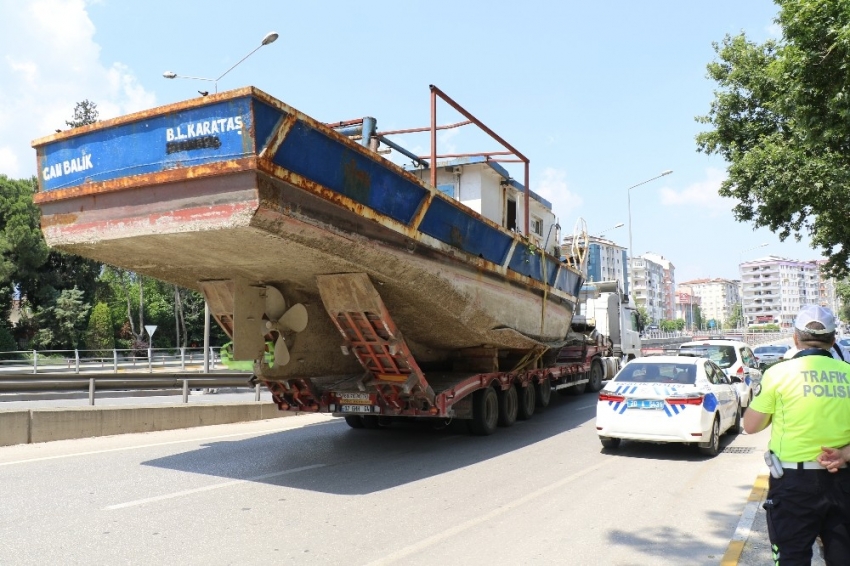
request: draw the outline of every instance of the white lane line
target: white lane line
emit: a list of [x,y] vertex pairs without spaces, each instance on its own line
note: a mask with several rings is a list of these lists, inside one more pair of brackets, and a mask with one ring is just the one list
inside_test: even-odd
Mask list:
[[576,410],[582,410],[586,409],[595,408],[597,407],[597,404],[592,404],[594,405],[590,405],[581,407],[576,407]]
[[595,471],[616,461],[615,459],[607,459],[597,464],[591,466],[535,491],[499,507],[483,515],[467,521],[385,556],[367,564],[364,566],[383,566],[400,560],[404,558],[422,551],[462,532],[492,520],[543,495],[560,488],[571,482]]
[[172,493],[123,503],[105,507],[101,510],[108,511],[122,509],[189,495],[228,487],[248,482],[257,481],[323,467],[326,464],[317,464],[251,477],[202,487],[193,489],[184,490]]
[[[132,450],[146,448],[214,440],[253,435],[259,436],[270,433],[274,433],[301,428],[314,424],[324,424],[320,421],[315,423],[305,423],[287,427],[270,429],[214,436],[195,437],[189,439],[122,447],[91,451],[79,452],[4,462],[0,462],[0,467],[18,464],[53,460],[74,457]],[[153,431],[156,432],[169,432],[167,431]]]

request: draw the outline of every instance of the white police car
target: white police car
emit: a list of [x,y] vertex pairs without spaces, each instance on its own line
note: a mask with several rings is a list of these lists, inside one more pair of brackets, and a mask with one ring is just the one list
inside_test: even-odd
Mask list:
[[715,363],[729,376],[737,379],[734,383],[740,398],[742,407],[747,408],[753,397],[753,387],[761,378],[762,372],[758,361],[747,343],[740,341],[715,339],[682,343],[679,348],[679,355],[688,355],[708,358]]
[[714,457],[719,451],[719,436],[724,433],[738,434],[741,429],[741,406],[732,379],[712,361],[704,358],[681,356],[654,356],[638,358],[630,362],[600,391],[597,407],[596,428],[603,447],[611,449],[618,447],[622,439],[658,443],[696,443],[704,454]]

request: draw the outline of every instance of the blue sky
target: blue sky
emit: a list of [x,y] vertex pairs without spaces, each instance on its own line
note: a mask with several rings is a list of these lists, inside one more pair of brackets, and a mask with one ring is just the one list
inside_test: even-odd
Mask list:
[[[106,118],[198,96],[197,90],[213,90],[210,82],[162,78],[163,71],[215,79],[259,44],[266,32],[277,31],[281,38],[253,54],[218,83],[219,92],[251,84],[321,121],[335,121],[374,115],[380,130],[426,126],[429,122],[429,83],[439,87],[531,159],[531,188],[551,201],[565,233],[570,233],[579,216],[594,234],[628,221],[627,188],[671,168],[675,173],[632,190],[632,228],[635,253],[656,252],[674,262],[677,282],[700,277],[738,278],[738,262],[772,254],[799,260],[821,257],[807,242],[781,241],[773,234],[735,221],[730,210],[735,203],[716,194],[727,168],[721,159],[697,153],[694,137],[702,128],[693,118],[708,112],[714,87],[704,69],[714,56],[712,42],[742,31],[758,42],[777,35],[775,4],[766,0],[625,0],[604,2],[395,0],[391,1],[167,1],[0,0],[0,172],[15,178],[35,174],[36,160],[29,141],[65,127],[76,101],[92,99]],[[466,127],[440,134],[440,152],[502,149]],[[428,139],[413,136],[393,138],[416,152],[428,153]],[[622,246],[629,246],[628,225],[604,233]],[[458,115],[444,105],[437,110],[440,124],[459,120]]]

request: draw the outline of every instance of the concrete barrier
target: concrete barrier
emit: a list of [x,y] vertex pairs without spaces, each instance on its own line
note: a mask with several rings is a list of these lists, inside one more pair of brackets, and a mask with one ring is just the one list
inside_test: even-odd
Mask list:
[[296,415],[298,413],[279,411],[273,402],[243,403],[161,406],[113,407],[83,407],[13,411],[0,411],[0,446],[143,432],[148,432],[269,419]]
[[6,411],[0,412],[0,446],[5,446],[30,442],[30,410],[16,410],[14,411]]

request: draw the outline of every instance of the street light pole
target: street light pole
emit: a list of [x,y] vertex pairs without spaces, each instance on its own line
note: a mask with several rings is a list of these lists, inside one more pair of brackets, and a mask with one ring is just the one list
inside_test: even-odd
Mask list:
[[[673,170],[667,170],[658,175],[629,187],[627,190],[629,237],[629,277],[632,287],[634,286],[633,257],[632,232],[632,227],[630,201],[630,196],[631,190],[645,184],[662,177],[671,174]],[[637,306],[636,301],[634,303],[635,307]],[[632,295],[633,291],[628,294]]]
[[595,237],[601,237],[601,235],[608,231],[622,227],[626,224],[623,223],[619,223],[614,226],[606,229],[598,233]]
[[746,329],[745,323],[748,322],[744,314],[744,290],[743,271],[742,267],[743,261],[743,255],[745,252],[765,247],[769,245],[768,243],[762,243],[762,244],[749,248],[740,251],[739,260],[739,268],[741,275],[740,300],[741,311],[740,313],[741,327]]
[[179,78],[186,79],[206,81],[214,83],[214,89],[217,94],[217,82],[254,53],[263,46],[268,45],[276,41],[279,36],[276,32],[270,32],[264,36],[260,44],[218,77],[214,79],[179,75],[171,71],[167,71],[163,73],[163,77],[169,79]]

